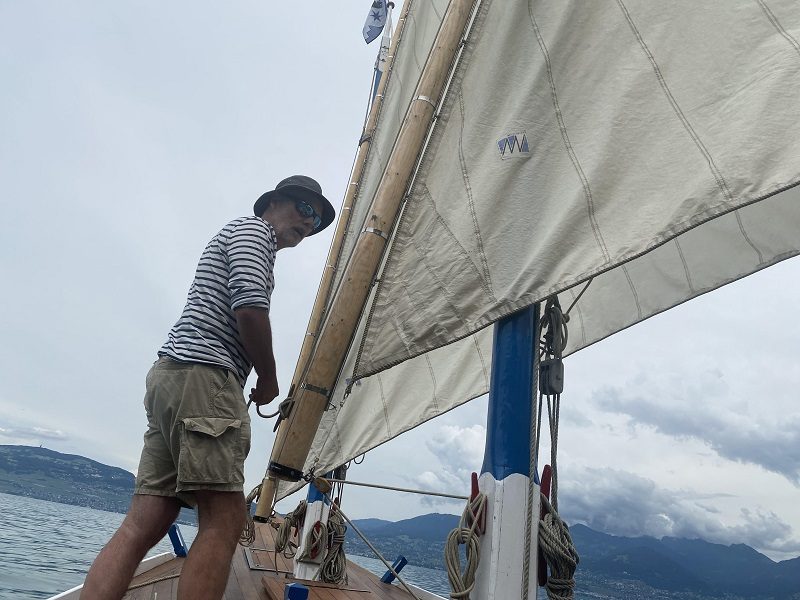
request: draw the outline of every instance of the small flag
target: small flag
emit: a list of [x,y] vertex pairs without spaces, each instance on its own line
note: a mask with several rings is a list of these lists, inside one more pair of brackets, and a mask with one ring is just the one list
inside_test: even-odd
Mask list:
[[377,38],[381,33],[386,23],[387,17],[387,0],[374,0],[372,4],[362,32],[367,45]]

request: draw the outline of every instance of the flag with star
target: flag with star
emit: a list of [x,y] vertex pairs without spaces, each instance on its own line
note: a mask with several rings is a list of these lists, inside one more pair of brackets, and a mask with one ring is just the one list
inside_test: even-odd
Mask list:
[[362,32],[367,45],[377,38],[381,33],[386,23],[387,15],[387,0],[374,0],[372,4]]

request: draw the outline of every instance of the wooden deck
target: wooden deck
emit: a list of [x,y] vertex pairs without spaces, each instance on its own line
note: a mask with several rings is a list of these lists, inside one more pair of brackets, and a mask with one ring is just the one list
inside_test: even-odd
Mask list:
[[[223,600],[283,600],[285,584],[297,581],[309,588],[309,600],[408,600],[412,598],[402,586],[383,584],[374,574],[348,561],[348,584],[338,587],[315,581],[297,580],[291,577],[293,565],[292,560],[274,552],[274,538],[276,531],[268,524],[256,523],[256,539],[250,549],[238,546],[234,555],[225,594]],[[134,578],[131,584],[133,588],[124,596],[124,600],[171,600],[177,597],[178,575],[185,559],[174,558]],[[141,587],[134,587],[141,584],[146,584]]]

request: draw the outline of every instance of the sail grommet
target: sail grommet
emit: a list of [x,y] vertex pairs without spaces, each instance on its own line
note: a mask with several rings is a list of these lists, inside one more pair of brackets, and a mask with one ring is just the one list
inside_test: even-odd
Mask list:
[[378,235],[384,239],[388,241],[389,237],[387,233],[379,229],[375,228],[368,227],[363,229],[361,233],[373,233]]

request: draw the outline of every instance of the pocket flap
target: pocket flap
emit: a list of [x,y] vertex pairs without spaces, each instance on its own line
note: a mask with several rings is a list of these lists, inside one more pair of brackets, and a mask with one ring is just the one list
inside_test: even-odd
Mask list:
[[218,437],[230,428],[239,429],[242,423],[240,419],[235,419],[215,417],[190,417],[182,420],[187,431],[193,431],[214,437]]

